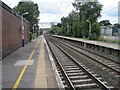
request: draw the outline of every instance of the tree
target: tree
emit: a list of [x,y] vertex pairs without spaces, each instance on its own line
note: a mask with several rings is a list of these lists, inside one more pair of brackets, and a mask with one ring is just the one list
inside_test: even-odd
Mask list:
[[[62,29],[63,33],[63,35],[68,36],[74,36],[73,33],[74,31],[73,26],[76,22],[77,20],[78,22],[78,17],[76,12],[74,11],[72,11],[67,17],[63,17],[61,20]],[[75,27],[74,26],[74,28],[75,28]],[[76,35],[75,34],[75,36],[76,36]]]
[[113,23],[114,27],[119,28],[120,28],[120,24],[119,23],[115,23],[114,25]]
[[100,28],[101,30],[100,25],[98,22],[96,22],[92,24],[92,28],[91,33],[92,34],[91,39],[96,40],[100,37]]
[[62,27],[61,23],[58,23],[57,25],[60,29]]
[[22,16],[25,18],[29,21],[30,26],[30,30],[32,33],[33,25],[36,24],[36,28],[39,28],[38,23],[38,18],[40,13],[39,8],[37,4],[31,1],[26,1],[28,2],[24,1],[20,1],[17,6],[16,5],[13,9],[21,15],[24,13],[28,12],[29,14]]
[[68,17],[64,17],[61,19],[61,23],[62,27],[61,26],[62,31],[62,35],[63,35],[67,36],[68,34],[68,24],[69,20],[68,22]]
[[73,3],[73,5],[79,13],[79,17],[80,21],[84,21],[88,20],[92,22],[96,22],[99,16],[100,18],[101,14],[102,6],[99,2],[78,2],[76,3],[77,2]]
[[112,25],[109,20],[103,20],[99,22],[101,26],[103,26]]
[[119,37],[120,36],[119,29],[120,28],[120,24],[119,23],[115,23],[115,25],[114,23],[112,28],[113,32],[113,35],[117,35],[117,33]]
[[100,26],[97,22],[97,20],[101,15],[102,5],[98,2],[76,2],[72,4],[74,5],[72,6],[74,6],[76,10],[71,12],[67,17],[63,17],[61,20],[61,24],[57,24],[59,25],[61,29],[62,35],[69,36],[71,36],[81,38],[88,38],[89,36],[89,30],[91,25],[91,33],[92,35],[90,36],[94,36],[90,39],[97,39],[100,35]]
[[61,28],[59,26],[55,25],[54,25],[50,28],[52,28],[52,32],[57,33],[59,35],[63,34],[62,33]]

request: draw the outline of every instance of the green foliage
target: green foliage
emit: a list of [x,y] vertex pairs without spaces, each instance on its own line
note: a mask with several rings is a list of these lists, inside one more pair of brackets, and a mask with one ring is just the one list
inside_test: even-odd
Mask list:
[[[25,18],[29,21],[30,27],[30,32],[34,31],[31,29],[33,29],[33,25],[36,24],[36,28],[39,28],[38,23],[38,19],[40,12],[39,13],[39,8],[37,4],[31,1],[20,1],[17,6],[16,5],[13,9],[21,15],[24,13],[28,12],[29,14],[22,16]],[[31,35],[31,34],[30,33],[30,35]]]
[[73,29],[73,37],[80,37],[82,35],[79,35],[80,33],[79,34],[80,30],[79,26],[80,28],[78,20],[76,23],[75,21],[72,27]]
[[63,34],[62,33],[62,31],[60,27],[56,25],[53,25],[51,29],[52,29],[52,32],[57,33],[59,35]]
[[62,27],[61,23],[58,23],[57,25],[60,29]]
[[83,38],[88,38],[89,34],[89,26],[88,22],[85,21],[81,22],[81,24],[82,34]]
[[120,28],[120,24],[119,23],[115,23],[114,26],[116,28]]
[[29,32],[30,34],[30,41],[34,40],[35,36],[36,35],[31,32]]
[[[57,29],[59,32],[56,32],[56,33],[61,35],[73,37],[84,38],[89,38],[90,28],[91,26],[91,32],[92,36],[91,34],[92,37],[89,39],[97,39],[100,35],[100,26],[98,22],[97,24],[97,20],[101,15],[102,5],[98,2],[78,2],[76,3],[77,2],[73,3],[73,5],[76,10],[71,12],[67,17],[63,17],[61,20],[61,25],[60,23],[58,24],[59,28],[60,29]],[[54,27],[56,28],[56,26]]]
[[101,41],[111,43],[116,43],[120,44],[120,40],[115,40],[105,39],[102,37],[100,37],[96,40]]
[[99,23],[96,22],[92,24],[92,28],[91,32],[92,36],[91,39],[96,40],[100,37],[100,30],[101,28]]
[[109,20],[102,20],[101,22],[100,20],[100,25],[103,26],[112,25]]
[[79,11],[78,15],[79,13],[79,20],[81,21],[86,20],[84,21],[88,20],[92,22],[96,22],[97,18],[101,16],[101,13],[100,13],[102,9],[102,5],[98,2],[78,2],[76,3],[77,2],[73,3],[73,6],[77,9],[75,10]]

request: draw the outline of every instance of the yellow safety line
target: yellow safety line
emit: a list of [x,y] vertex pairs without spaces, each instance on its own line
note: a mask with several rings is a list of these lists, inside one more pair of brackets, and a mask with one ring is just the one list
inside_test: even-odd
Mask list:
[[31,54],[30,55],[30,56],[27,62],[26,63],[26,64],[23,68],[19,76],[12,89],[12,90],[16,90],[16,89],[18,86],[26,70],[28,65],[29,64],[34,53],[36,48],[37,48],[38,45],[40,40],[39,40],[36,45]]

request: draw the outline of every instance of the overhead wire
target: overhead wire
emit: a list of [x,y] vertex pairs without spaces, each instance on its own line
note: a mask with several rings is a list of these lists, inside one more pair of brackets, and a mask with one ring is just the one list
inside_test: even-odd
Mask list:
[[[58,7],[55,8],[59,9],[61,7],[63,2],[62,1],[62,0],[61,1]],[[44,22],[40,23],[41,25],[44,24],[52,23],[53,22]],[[53,4],[50,6],[54,6],[54,2]],[[53,23],[58,23],[59,22],[55,22]],[[42,12],[41,13],[42,15]]]
[[[57,19],[60,18],[68,8],[73,2],[70,1],[70,3],[65,8],[62,12],[57,18],[55,18],[53,22],[55,22]],[[113,4],[106,8],[105,8],[106,10],[101,12],[104,13],[111,10],[111,9],[116,8],[117,6],[114,6],[114,4]],[[62,6],[62,1],[59,7],[60,8]],[[110,6],[113,6],[113,7],[110,7]],[[58,8],[58,7],[57,8]],[[110,7],[110,8],[109,8]],[[108,8],[108,9],[107,9]]]
[[106,11],[102,11],[102,13],[108,12],[109,11],[113,9],[114,8],[118,7],[119,6],[114,6],[110,8],[105,10]]
[[[118,7],[113,5],[117,4],[116,3],[109,6],[109,7],[105,8],[107,10],[104,11],[101,12],[104,13],[112,9]],[[64,14],[64,13],[67,9],[72,3],[71,1],[66,8],[64,10],[61,15],[60,15],[56,18],[55,18],[54,22],[55,21]],[[111,6],[112,6],[114,7],[109,8]],[[107,9],[107,8],[108,8],[108,9]]]
[[70,2],[67,6],[57,18],[55,18],[54,22],[60,17],[61,17],[68,8],[73,2],[70,1]]

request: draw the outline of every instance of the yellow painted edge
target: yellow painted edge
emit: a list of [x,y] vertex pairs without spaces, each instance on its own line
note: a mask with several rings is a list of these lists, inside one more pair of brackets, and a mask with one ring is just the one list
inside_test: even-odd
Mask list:
[[34,53],[36,48],[37,48],[38,45],[40,40],[39,40],[36,45],[31,54],[30,55],[30,56],[27,62],[26,63],[26,64],[23,68],[19,76],[12,89],[12,90],[16,90],[16,89],[18,86],[26,70],[28,65],[29,64]]

